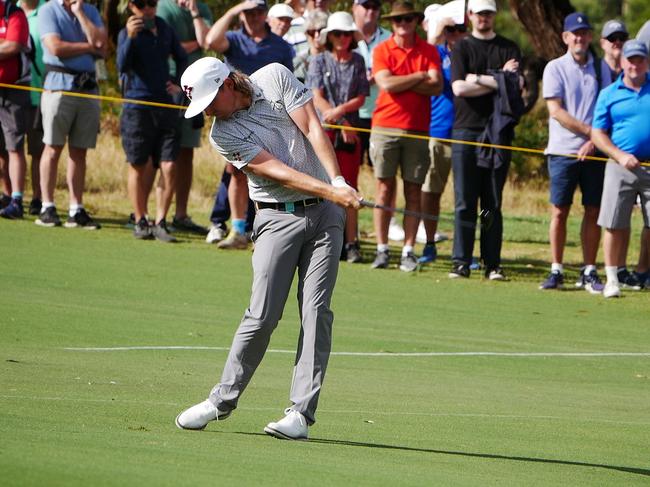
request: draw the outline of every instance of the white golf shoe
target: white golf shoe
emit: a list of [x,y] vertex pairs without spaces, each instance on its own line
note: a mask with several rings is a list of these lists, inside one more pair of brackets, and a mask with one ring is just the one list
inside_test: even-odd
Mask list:
[[620,297],[621,293],[619,283],[615,282],[610,282],[608,281],[605,286],[603,291],[603,295],[605,298]]
[[222,421],[230,417],[231,411],[225,412],[218,410],[210,400],[206,400],[189,408],[179,414],[176,418],[175,423],[178,428],[192,430],[203,430],[209,422],[215,420]]
[[280,439],[295,440],[308,440],[308,426],[305,418],[300,412],[287,408],[285,411],[285,417],[276,422],[269,423],[264,429],[265,433]]

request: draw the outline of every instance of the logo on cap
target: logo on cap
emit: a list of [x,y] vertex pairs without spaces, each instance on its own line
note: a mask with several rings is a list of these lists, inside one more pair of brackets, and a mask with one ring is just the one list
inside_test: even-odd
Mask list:
[[183,90],[186,96],[189,100],[192,100],[192,94],[193,88],[192,86],[184,85],[183,86]]

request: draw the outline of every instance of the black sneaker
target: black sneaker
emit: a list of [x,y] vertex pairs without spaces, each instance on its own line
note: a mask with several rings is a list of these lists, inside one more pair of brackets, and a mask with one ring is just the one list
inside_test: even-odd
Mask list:
[[195,233],[201,235],[207,235],[209,231],[206,227],[197,224],[192,220],[190,216],[186,216],[181,218],[174,217],[172,223],[172,227],[174,231],[179,231],[190,232]]
[[469,278],[470,274],[470,268],[465,264],[453,264],[451,270],[448,275],[449,279],[465,278]]
[[390,254],[388,250],[383,251],[377,251],[376,257],[371,267],[374,269],[385,269],[389,267],[390,258]]
[[163,219],[158,223],[154,225],[152,229],[152,233],[156,240],[167,243],[172,243],[177,242],[176,238],[170,234],[165,220]]
[[101,225],[93,220],[91,216],[88,214],[84,208],[80,208],[75,214],[74,216],[68,218],[68,219],[64,225],[67,228],[75,228],[80,227],[89,230],[96,230],[101,228]]
[[617,273],[618,280],[620,284],[621,289],[632,290],[638,291],[643,289],[643,284],[640,280],[635,272],[631,272],[626,268],[620,268]]
[[0,209],[4,209],[6,207],[10,204],[12,199],[10,196],[3,193],[1,194],[0,195]]
[[12,199],[9,205],[8,205],[0,211],[0,217],[8,219],[22,219],[24,214],[23,205],[21,199]]
[[47,209],[40,213],[39,217],[35,220],[35,224],[46,227],[50,227],[61,226],[61,222],[55,207],[48,207]]
[[145,217],[142,217],[134,226],[133,230],[133,234],[136,239],[152,239],[154,238],[151,227],[149,223]]
[[29,208],[29,214],[32,215],[39,215],[41,211],[42,207],[42,202],[41,200],[37,198],[33,198],[30,203]]
[[359,243],[357,242],[346,243],[345,248],[346,258],[347,262],[352,263],[358,263],[362,262],[362,256],[360,250]]
[[503,281],[507,280],[505,273],[501,267],[494,267],[486,269],[484,276],[488,279],[494,281]]

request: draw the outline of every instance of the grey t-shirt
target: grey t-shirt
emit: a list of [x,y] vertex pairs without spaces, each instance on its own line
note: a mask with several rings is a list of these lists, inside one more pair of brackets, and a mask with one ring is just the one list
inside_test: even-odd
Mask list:
[[[291,112],[303,106],[312,99],[311,91],[298,81],[286,67],[276,62],[258,70],[249,77],[255,90],[250,108],[236,112],[227,120],[214,120],[210,135],[210,142],[221,155],[238,169],[242,169],[264,149],[289,167],[328,183],[330,179],[308,140],[289,116]],[[285,187],[277,182],[248,173],[249,196],[253,201],[268,202],[292,202],[312,197]]]
[[[326,51],[317,55],[310,61],[307,78],[305,83],[307,87],[322,89],[325,97],[334,108],[360,95],[369,96],[369,84],[367,79],[365,63],[361,55],[353,51],[349,61],[340,62],[335,59],[330,52]],[[346,113],[345,117],[352,126],[358,126],[359,111]]]

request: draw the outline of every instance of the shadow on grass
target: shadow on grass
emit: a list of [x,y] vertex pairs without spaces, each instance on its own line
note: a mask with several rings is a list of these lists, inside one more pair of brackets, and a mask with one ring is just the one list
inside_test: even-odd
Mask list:
[[[310,438],[309,443],[380,449],[405,451],[408,452],[427,453],[439,455],[446,455],[494,460],[501,460],[521,462],[541,463],[550,464],[603,469],[617,471],[650,477],[650,469],[575,461],[569,460],[550,459],[530,457],[514,456],[484,453],[479,453],[450,450],[443,450],[374,443],[358,442],[346,440],[337,440],[321,438]],[[231,434],[237,434],[255,436],[268,436],[262,433],[242,432],[234,432]]]

